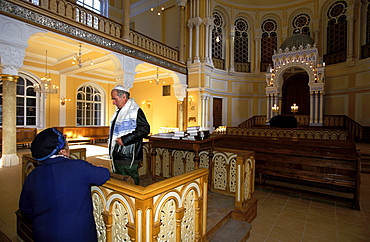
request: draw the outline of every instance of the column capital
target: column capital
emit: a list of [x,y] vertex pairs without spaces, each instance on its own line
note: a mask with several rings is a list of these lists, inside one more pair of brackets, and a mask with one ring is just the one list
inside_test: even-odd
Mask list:
[[25,50],[26,46],[16,46],[10,43],[11,42],[6,43],[2,42],[0,44],[0,67],[2,70],[2,74],[16,75],[18,74],[18,70],[23,66],[23,62],[25,55]]
[[187,0],[176,0],[177,3],[179,7],[185,7],[186,6]]
[[178,101],[183,101],[186,96],[186,92],[187,86],[186,84],[182,84],[178,83],[173,85],[174,90],[174,94]]
[[2,81],[17,82],[17,81],[19,77],[20,76],[5,74],[0,74],[0,77]]

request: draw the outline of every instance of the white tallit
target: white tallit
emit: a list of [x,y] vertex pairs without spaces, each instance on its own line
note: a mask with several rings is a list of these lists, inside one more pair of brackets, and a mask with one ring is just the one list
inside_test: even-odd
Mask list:
[[[116,143],[116,139],[130,133],[136,129],[136,123],[139,106],[138,105],[134,100],[133,98],[130,98],[126,103],[121,109],[122,110],[117,109],[111,120],[111,130],[112,128],[112,124],[116,116],[118,111],[119,111],[113,130],[112,137],[111,136],[109,141],[108,139],[108,144],[111,144],[110,150],[110,154],[112,154],[113,149]],[[112,143],[109,142],[112,141]]]

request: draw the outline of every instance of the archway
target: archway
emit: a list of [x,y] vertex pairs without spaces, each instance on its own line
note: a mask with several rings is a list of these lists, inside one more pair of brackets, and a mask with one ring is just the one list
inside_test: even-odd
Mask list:
[[308,82],[309,84],[309,78],[307,74],[294,74],[286,79],[283,84],[282,89],[282,105],[281,114],[286,115],[291,113],[291,106],[295,103],[299,108],[296,114],[305,115],[309,115],[310,111],[310,102],[309,87]]

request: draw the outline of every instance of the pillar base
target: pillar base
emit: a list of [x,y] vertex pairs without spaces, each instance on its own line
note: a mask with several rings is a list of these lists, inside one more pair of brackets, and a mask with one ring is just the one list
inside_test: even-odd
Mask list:
[[15,154],[3,154],[0,160],[1,160],[0,163],[0,167],[14,166],[19,164],[19,157]]

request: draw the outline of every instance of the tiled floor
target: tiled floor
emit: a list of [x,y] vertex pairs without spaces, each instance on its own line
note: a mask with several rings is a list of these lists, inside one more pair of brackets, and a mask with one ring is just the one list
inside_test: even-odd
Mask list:
[[[256,219],[252,223],[251,235],[248,241],[282,241],[286,242],[295,241],[341,241],[345,242],[354,241],[370,241],[370,174],[361,173],[361,211],[354,210],[345,205],[331,202],[308,198],[300,198],[294,195],[266,190],[255,189],[255,195],[258,199],[258,214]],[[18,207],[18,201],[21,188],[21,165],[10,167],[4,167],[0,168],[0,230],[4,232],[13,241],[20,241],[16,235],[16,218],[14,213]],[[107,166],[106,155],[101,155],[105,152],[103,147],[95,146],[91,149],[87,149],[88,160],[95,164]],[[18,152],[20,158],[23,152],[29,153],[29,150],[23,149]],[[368,149],[370,154],[370,145],[360,149]]]

